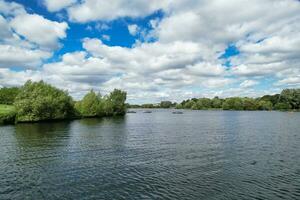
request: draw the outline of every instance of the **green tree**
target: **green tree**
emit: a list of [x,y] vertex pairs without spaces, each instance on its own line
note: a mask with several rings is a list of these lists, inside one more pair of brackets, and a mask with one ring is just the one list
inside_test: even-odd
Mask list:
[[15,87],[9,88],[5,87],[0,89],[0,104],[4,104],[11,105],[14,103],[15,99],[18,94],[20,90],[19,88]]
[[191,109],[195,103],[195,101],[193,100],[188,100],[184,103],[183,107],[186,109]]
[[211,101],[212,108],[221,108],[222,106],[222,99],[219,98],[219,97],[215,97],[211,100],[212,102]]
[[114,91],[110,93],[110,95],[108,97],[108,101],[110,101],[112,105],[113,110],[113,114],[116,115],[122,115],[126,114],[126,107],[125,103],[127,94],[126,92],[118,89],[114,89]]
[[24,86],[20,88],[20,91],[16,98],[14,103],[16,111],[16,121],[39,121],[44,120],[63,119],[75,116],[74,115],[74,104],[72,99],[65,90],[63,91],[41,81],[39,82],[35,82],[27,81]]
[[212,107],[212,103],[210,99],[208,98],[200,98],[199,100],[198,98],[198,103],[201,104],[203,110],[204,109],[208,109]]
[[100,105],[101,99],[101,98],[100,94],[96,94],[92,89],[90,92],[85,95],[83,99],[75,104],[75,107],[83,117],[93,117],[98,116],[101,111]]
[[247,97],[243,99],[243,109],[246,110],[257,110],[258,108],[258,104],[256,100],[252,98],[247,98]]
[[258,105],[258,109],[261,110],[272,110],[273,108],[273,106],[272,102],[263,100],[259,100]]
[[181,103],[179,104],[177,104],[175,108],[178,109],[183,109],[183,107]]
[[172,106],[173,105],[171,101],[161,101],[160,106],[162,108],[171,108]]
[[279,103],[289,104],[288,109],[299,109],[300,107],[300,89],[284,89],[281,93],[279,97]]
[[243,102],[241,98],[237,97],[233,97],[229,98],[226,98],[224,102],[223,103],[222,108],[225,110],[243,110]]

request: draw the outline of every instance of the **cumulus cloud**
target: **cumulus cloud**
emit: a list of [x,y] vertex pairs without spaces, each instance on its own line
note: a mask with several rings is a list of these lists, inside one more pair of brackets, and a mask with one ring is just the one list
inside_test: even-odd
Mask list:
[[0,58],[0,68],[19,67],[30,67],[28,68],[42,64],[42,60],[45,59],[49,58],[51,55],[51,53],[45,51],[39,50],[33,50],[20,47],[17,47],[9,45],[0,45],[0,53],[1,51]]
[[21,14],[25,14],[26,12],[23,6],[17,3],[13,2],[9,2],[2,0],[0,2],[0,13],[1,13],[7,16],[13,16]]
[[244,81],[240,84],[241,88],[248,88],[258,84],[258,82],[254,80],[246,80]]
[[22,5],[17,3],[0,0],[0,48],[1,52],[0,59],[0,68],[8,68],[12,67],[29,68],[33,69],[41,65],[44,61],[52,56],[53,50],[59,48],[59,39],[62,39],[66,37],[66,30],[68,26],[66,22],[57,22],[49,20],[37,14],[28,14]]
[[70,20],[83,23],[84,22],[100,20],[113,20],[122,17],[139,17],[146,16],[156,11],[167,7],[170,1],[166,0],[150,0],[152,1],[144,0],[132,0],[130,1],[122,0],[104,1],[92,0],[86,0],[68,8],[68,12]]
[[52,49],[58,47],[58,40],[66,37],[66,31],[69,25],[65,22],[57,22],[49,20],[39,15],[35,14],[23,14],[21,15],[17,15],[10,23],[12,28],[19,34],[23,36],[28,40],[37,44],[43,47]]
[[[50,11],[57,11],[61,9],[66,9],[70,21],[81,23],[96,21],[88,24],[91,30],[95,29],[104,31],[110,28],[107,24],[114,20],[125,17],[140,19],[161,9],[163,14],[161,18],[150,19],[147,23],[148,28],[137,25],[135,21],[131,21],[127,27],[130,34],[138,39],[132,47],[112,46],[106,45],[102,41],[112,39],[109,34],[102,34],[97,38],[86,38],[82,40],[82,50],[75,52],[69,52],[62,55],[60,60],[50,63],[45,63],[41,69],[35,72],[28,70],[22,73],[16,72],[16,76],[25,76],[41,77],[48,82],[65,89],[69,89],[72,95],[79,97],[91,88],[97,89],[104,93],[116,87],[127,90],[130,102],[142,97],[142,102],[157,101],[165,99],[180,100],[187,98],[205,96],[257,96],[268,93],[278,92],[281,88],[299,86],[300,62],[300,2],[295,0],[254,0],[250,1],[238,0],[203,0],[199,1],[191,0],[180,0],[176,1],[162,0],[147,1],[143,0],[135,0],[131,1],[119,0],[104,1],[90,0],[81,1],[65,0],[55,4],[51,1],[45,0],[45,4]],[[1,47],[8,55],[0,57],[0,66],[5,67],[20,65],[22,62],[27,66],[40,64],[42,60],[49,58],[50,49],[58,48],[60,39],[65,39],[68,26],[65,22],[55,22],[35,14],[28,14],[23,7],[18,4],[0,1],[0,25]],[[239,53],[233,56],[229,55],[222,56],[229,45],[236,47]],[[263,84],[266,78],[272,79],[274,85],[265,86],[268,90],[259,89],[256,85]],[[14,73],[2,68],[1,77],[13,77]],[[151,42],[146,38],[154,38]],[[29,29],[34,25],[35,29]]]
[[135,24],[130,24],[132,25],[128,25],[128,30],[131,35],[135,36],[137,34],[139,27]]
[[75,0],[44,0],[44,3],[49,12],[55,12],[67,7],[75,3],[77,1]]

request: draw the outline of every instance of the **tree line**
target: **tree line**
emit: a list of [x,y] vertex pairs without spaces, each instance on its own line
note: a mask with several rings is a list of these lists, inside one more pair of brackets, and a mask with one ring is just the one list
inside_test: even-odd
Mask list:
[[270,95],[265,95],[261,97],[256,98],[244,97],[237,97],[221,98],[217,97],[211,98],[194,98],[185,100],[180,103],[176,103],[169,101],[162,101],[161,103],[155,104],[130,105],[126,105],[130,108],[170,108],[185,109],[202,110],[211,109],[234,110],[300,110],[300,89],[284,89],[280,94]]
[[21,88],[0,88],[0,104],[14,105],[14,122],[29,122],[53,120],[69,119],[87,117],[99,117],[120,115],[124,115],[126,112],[126,107],[125,103],[126,99],[126,92],[117,89],[113,90],[110,94],[103,96],[99,93],[97,93],[92,90],[85,95],[81,101],[74,101],[67,91],[64,91],[42,81],[37,82],[33,82],[29,80]]

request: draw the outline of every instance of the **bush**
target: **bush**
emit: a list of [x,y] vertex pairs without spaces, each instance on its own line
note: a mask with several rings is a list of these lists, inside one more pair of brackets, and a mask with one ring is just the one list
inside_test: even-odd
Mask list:
[[86,117],[97,117],[106,116],[119,115],[123,115],[126,113],[126,109],[127,107],[125,103],[126,99],[126,92],[124,92],[120,90],[115,89],[114,91],[107,96],[106,96],[102,98],[100,94],[96,94],[93,90],[86,94],[83,99],[75,104],[75,109],[79,112],[81,116]]
[[101,98],[100,94],[97,95],[92,89],[90,92],[85,95],[83,99],[75,104],[75,109],[84,117],[93,117],[98,116],[99,112],[99,106],[101,99]]
[[16,87],[8,88],[5,87],[0,89],[0,104],[12,105],[14,103],[15,99],[19,92],[19,88]]
[[235,97],[231,97],[233,98],[227,98],[224,102],[222,106],[223,109],[226,110],[243,110],[243,102],[241,98]]
[[41,81],[39,82],[35,82],[27,81],[24,86],[20,88],[20,92],[17,96],[14,104],[16,109],[16,121],[22,122],[25,121],[38,121],[47,120],[64,119],[69,118],[74,116],[74,104],[72,99],[67,92],[63,91]]
[[113,92],[111,92],[106,101],[105,104],[107,104],[106,107],[108,107],[112,106],[113,114],[114,115],[122,115],[126,114],[126,106],[125,104],[127,93],[123,91],[116,89],[115,88]]

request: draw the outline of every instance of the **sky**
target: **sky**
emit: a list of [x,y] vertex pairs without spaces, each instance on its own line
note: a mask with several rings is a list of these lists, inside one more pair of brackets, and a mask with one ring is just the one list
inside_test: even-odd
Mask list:
[[127,91],[127,103],[155,103],[163,100],[180,101],[194,97],[212,97],[245,96],[256,97],[261,95],[278,93],[285,88],[300,88],[300,1],[296,0],[156,0],[13,0],[0,0],[0,87],[20,86],[30,79],[34,81],[42,80],[68,92],[77,100],[92,89],[104,95],[116,88]]

